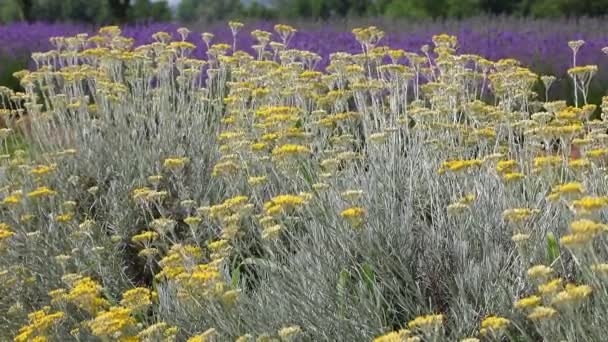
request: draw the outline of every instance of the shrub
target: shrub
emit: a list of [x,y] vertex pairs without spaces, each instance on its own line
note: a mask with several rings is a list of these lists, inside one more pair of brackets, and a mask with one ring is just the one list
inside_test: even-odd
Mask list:
[[[0,236],[0,308],[3,339],[51,338],[169,340],[317,340],[440,341],[475,336],[487,340],[597,340],[605,334],[606,296],[606,184],[606,102],[600,120],[589,120],[596,107],[585,103],[586,81],[595,69],[586,65],[569,71],[579,82],[577,107],[558,101],[540,102],[532,90],[539,77],[511,58],[493,62],[477,55],[457,55],[455,36],[439,35],[419,54],[381,47],[383,32],[375,27],[353,30],[362,52],[333,54],[326,72],[314,70],[321,57],[311,52],[288,48],[295,29],[277,24],[275,34],[259,30],[251,33],[257,41],[254,56],[210,41],[206,60],[193,58],[188,29],[179,29],[177,41],[164,31],[154,35],[156,42],[135,48],[116,26],[102,28],[98,35],[55,38],[53,51],[34,55],[38,69],[17,74],[26,93],[16,94],[3,87],[2,99],[15,105],[3,113],[26,112],[31,121],[31,148],[2,157],[4,167]],[[579,148],[582,158],[569,153],[572,146]],[[237,36],[241,24],[230,23]]]

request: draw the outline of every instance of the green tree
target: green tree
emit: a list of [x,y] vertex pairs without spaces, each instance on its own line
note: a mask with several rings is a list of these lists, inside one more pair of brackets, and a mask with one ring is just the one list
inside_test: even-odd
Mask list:
[[21,12],[22,19],[25,20],[30,21],[32,18],[32,13],[33,1],[31,0],[18,0],[16,5],[20,8]]
[[40,20],[45,21],[83,21],[97,24],[114,23],[121,23],[129,21],[154,20],[171,20],[171,12],[166,1],[154,2],[150,0],[0,0],[0,21],[7,22],[19,20],[34,21]]
[[108,0],[108,3],[114,19],[120,22],[122,22],[126,21],[129,9],[131,4],[130,0]]
[[24,19],[20,8],[15,1],[11,0],[7,0],[7,1],[0,3],[0,24],[5,23],[11,22],[17,20]]
[[207,22],[212,21],[221,21],[240,16],[244,13],[244,7],[240,0],[182,0],[178,8],[178,18],[184,21],[193,21],[198,20]]
[[476,15],[481,13],[481,7],[480,0],[390,0],[379,3],[380,12],[390,17],[399,18],[403,17],[412,18],[428,18],[451,17],[464,17]]
[[[521,6],[522,0],[511,0],[507,1],[503,0],[479,0],[479,8],[481,12],[485,13],[498,15],[507,14],[511,14],[515,13],[519,10]],[[531,0],[532,2],[536,2],[538,0]],[[523,1],[529,1],[525,0]]]
[[277,11],[267,6],[261,4],[255,1],[253,3],[244,9],[243,16],[247,18],[258,18],[268,20],[277,18]]
[[157,2],[150,2],[150,0],[135,0],[135,1],[129,10],[129,18],[133,21],[167,21],[171,20],[171,11],[168,6],[167,2],[163,1]]
[[377,1],[371,0],[276,0],[275,5],[280,15],[289,17],[320,18],[326,19],[332,17],[361,16],[377,14],[375,10]]

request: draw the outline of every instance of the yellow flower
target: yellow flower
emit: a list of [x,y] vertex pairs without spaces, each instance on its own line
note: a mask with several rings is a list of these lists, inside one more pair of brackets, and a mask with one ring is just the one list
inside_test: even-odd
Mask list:
[[136,312],[137,311],[141,311],[147,307],[152,304],[151,297],[151,292],[148,288],[139,287],[137,288],[131,289],[124,292],[120,304],[126,308]]
[[166,329],[163,334],[165,338],[166,337],[172,337],[176,335],[177,335],[178,329],[177,327],[170,327]]
[[364,209],[360,207],[352,207],[344,210],[340,213],[341,216],[354,226],[358,227],[359,226],[363,223],[366,213],[365,209]]
[[508,209],[503,212],[503,217],[509,222],[519,222],[524,220],[535,214],[539,213],[539,210],[535,209],[521,208],[516,208],[512,209]]
[[53,196],[57,194],[57,192],[45,186],[42,186],[28,193],[28,197],[31,198],[38,198],[49,197]]
[[134,327],[137,323],[135,319],[131,317],[131,310],[123,307],[111,307],[108,311],[104,311],[98,314],[89,324],[92,334],[99,337],[111,337],[117,333],[122,332],[130,328]]
[[582,158],[580,159],[570,160],[569,162],[569,166],[574,169],[579,170],[585,169],[591,165],[590,161],[588,159],[584,159]]
[[288,156],[299,156],[311,154],[311,150],[307,147],[301,145],[293,144],[284,144],[273,149],[272,152],[273,157],[278,158],[282,158]]
[[[99,310],[109,306],[108,301],[100,297],[102,287],[95,281],[88,277],[84,277],[73,281],[72,287],[66,297],[66,299],[82,309],[92,314],[96,314]],[[78,274],[76,278],[80,277]]]
[[533,279],[545,279],[550,275],[553,273],[553,269],[550,267],[543,265],[537,265],[528,269],[527,273],[528,277],[532,278]]
[[13,205],[21,203],[22,197],[22,192],[20,191],[15,191],[8,196],[3,199],[2,204],[7,205]]
[[348,190],[346,191],[341,193],[341,197],[342,197],[346,200],[352,201],[356,200],[360,198],[364,195],[364,192],[361,190]]
[[66,300],[66,298],[67,291],[61,288],[59,289],[52,290],[48,292],[49,297],[51,297],[51,304],[55,304],[60,303]]
[[167,323],[163,322],[159,322],[149,326],[143,330],[138,333],[137,336],[142,341],[153,341],[162,337],[164,332],[168,327]]
[[483,336],[489,333],[495,336],[500,336],[509,325],[511,321],[503,317],[493,316],[489,316],[484,319],[481,323],[481,327],[480,332]]
[[299,326],[295,325],[294,326],[290,326],[281,328],[278,332],[278,334],[281,338],[285,340],[289,340],[294,338],[299,334],[303,331],[302,330]]
[[142,245],[146,245],[155,240],[159,237],[159,234],[153,231],[145,231],[133,236],[131,239],[132,242],[137,243],[141,243]]
[[150,183],[154,185],[158,185],[163,178],[163,176],[161,175],[151,175],[153,176],[148,176],[148,178],[147,178]]
[[507,173],[503,174],[503,180],[507,182],[514,182],[522,179],[526,177],[525,176],[523,173],[517,172],[513,172],[511,173]]
[[248,184],[252,186],[257,186],[263,184],[267,181],[267,177],[265,176],[253,176],[248,178]]
[[577,200],[573,201],[573,207],[578,210],[593,211],[601,209],[608,205],[608,199],[605,197],[595,197],[587,196]]
[[73,218],[73,214],[71,213],[67,213],[65,214],[59,215],[56,217],[56,221],[62,223],[68,222],[72,220]]
[[570,226],[573,233],[578,234],[596,234],[606,230],[607,226],[604,224],[597,223],[587,219],[582,219],[571,222]]
[[53,313],[49,313],[50,307],[45,307],[44,309],[28,314],[29,324],[20,328],[19,333],[14,339],[15,342],[44,341],[46,332],[59,323],[64,318],[65,314],[61,311]]
[[276,224],[278,225],[274,225],[264,228],[262,232],[262,237],[263,239],[267,239],[269,240],[278,238],[283,230],[283,226]]
[[496,166],[496,171],[502,174],[504,174],[511,173],[517,166],[517,162],[514,160],[502,160],[504,161],[499,161]]
[[536,306],[532,311],[527,317],[531,320],[534,321],[539,321],[548,319],[552,318],[559,313],[554,309],[550,307],[540,306]]
[[189,163],[190,159],[186,157],[176,157],[172,158],[168,158],[164,160],[163,165],[165,168],[173,170],[179,170],[183,168],[187,163]]
[[447,161],[443,163],[441,168],[438,171],[439,174],[442,174],[448,171],[455,172],[475,167],[479,167],[483,164],[482,160],[473,159],[475,160],[459,160]]
[[170,232],[172,232],[175,227],[177,223],[175,220],[168,218],[157,218],[159,219],[154,219],[150,224],[149,226],[163,236]]
[[160,252],[157,248],[148,247],[141,250],[138,254],[138,256],[148,259],[151,259],[155,256],[161,253]]
[[210,248],[208,249],[214,252],[218,252],[230,247],[230,246],[227,240],[222,239],[220,240],[216,240],[209,243],[208,243],[207,247]]
[[552,189],[552,193],[557,195],[560,196],[560,195],[573,194],[577,195],[585,192],[585,190],[583,186],[580,182],[569,182],[571,183],[567,183],[556,186]]
[[522,309],[534,308],[542,303],[542,301],[540,297],[533,295],[528,297],[519,300],[515,302],[515,308]]
[[529,234],[524,234],[520,233],[513,235],[512,238],[511,238],[513,242],[518,243],[522,243],[527,241],[530,239],[530,235]]
[[279,195],[274,197],[270,200],[264,203],[264,209],[268,215],[274,215],[278,214],[287,210],[294,209],[302,206],[307,203],[306,199],[300,195]]
[[577,233],[573,234],[569,234],[564,236],[560,239],[560,244],[565,247],[573,249],[582,248],[586,247],[595,237],[595,234],[583,233]]
[[[262,142],[256,142],[258,143],[254,143],[250,146],[253,151],[260,151],[265,149],[268,145],[266,143]],[[263,136],[262,138],[264,138]]]
[[584,66],[579,66],[573,67],[569,69],[567,71],[569,75],[575,75],[590,74],[594,74],[596,73],[598,69],[597,65],[588,65]]
[[247,334],[240,336],[234,341],[237,342],[252,342],[253,340],[253,336],[250,334]]
[[440,314],[431,315],[419,316],[414,319],[407,324],[410,329],[419,329],[426,332],[430,332],[439,328],[442,326],[444,320],[444,316]]
[[210,342],[217,334],[216,330],[212,328],[211,328],[200,334],[192,337],[187,340],[187,342]]
[[538,157],[534,159],[533,164],[536,169],[540,169],[553,166],[557,166],[561,164],[562,162],[562,158],[558,156],[545,156],[541,157]]
[[562,306],[573,306],[581,303],[585,299],[590,296],[592,292],[592,288],[587,285],[583,285],[575,286],[577,285],[567,284],[565,290],[558,293],[553,297],[552,304]]
[[29,172],[33,173],[31,174],[37,176],[42,176],[48,174],[52,172],[56,169],[56,165],[41,165],[34,168]]
[[8,225],[4,223],[0,223],[0,242],[13,236],[14,234],[15,233],[11,231],[9,226]]
[[591,270],[596,273],[598,273],[601,275],[608,275],[608,263],[599,263],[591,266]]
[[562,286],[562,279],[558,278],[552,280],[538,286],[538,291],[543,295],[550,295],[560,290]]
[[389,332],[374,339],[373,342],[400,342],[404,341],[406,337],[410,334],[410,331],[406,329],[402,329],[398,331]]

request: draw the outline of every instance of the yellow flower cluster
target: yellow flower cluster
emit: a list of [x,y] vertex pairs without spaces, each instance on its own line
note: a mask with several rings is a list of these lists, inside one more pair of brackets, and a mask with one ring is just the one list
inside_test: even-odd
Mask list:
[[279,195],[274,197],[265,203],[264,202],[264,207],[266,214],[272,216],[287,212],[291,210],[298,209],[302,207],[307,204],[308,200],[307,196],[301,195]]
[[493,316],[488,316],[481,322],[481,326],[480,333],[482,335],[488,335],[487,334],[495,336],[499,336],[503,335],[506,330],[511,322],[507,319],[503,317]]
[[19,334],[15,337],[14,342],[43,341],[47,340],[46,333],[61,321],[65,316],[65,312],[58,312],[50,313],[50,307],[45,307],[44,309],[28,314],[29,324],[23,327],[19,330]]
[[[520,257],[504,262],[505,275],[526,274],[528,279],[512,279],[507,289],[538,289],[515,301],[513,307],[524,314],[545,340],[558,340],[544,330],[547,322],[556,322],[555,335],[574,328],[577,310],[593,296],[602,296],[608,268],[602,248],[607,227],[602,218],[608,203],[601,183],[608,165],[608,95],[600,106],[587,103],[588,86],[599,67],[573,65],[568,72],[575,89],[575,102],[550,101],[548,89],[557,78],[546,74],[539,78],[546,87],[544,102],[535,93],[539,77],[512,58],[492,62],[478,55],[457,55],[458,38],[447,34],[436,35],[416,53],[379,45],[385,33],[375,26],[352,30],[362,52],[331,54],[326,70],[319,69],[320,55],[288,47],[297,30],[288,25],[276,25],[273,32],[254,30],[253,54],[235,49],[242,22],[229,22],[233,42],[213,44],[214,34],[202,33],[207,59],[195,59],[189,29],[179,28],[175,42],[170,32],[156,32],[153,43],[137,47],[115,26],[103,27],[95,36],[53,37],[54,50],[33,55],[36,69],[16,72],[25,93],[0,88],[0,113],[11,124],[13,118],[27,118],[43,153],[30,155],[24,149],[1,155],[8,181],[0,190],[3,208],[0,236],[3,269],[0,273],[0,312],[11,320],[23,313],[20,300],[35,306],[46,300],[53,306],[31,313],[20,331],[11,331],[17,341],[65,340],[68,328],[77,340],[176,341],[198,330],[199,313],[240,317],[240,304],[252,305],[248,297],[264,292],[267,279],[290,279],[292,261],[311,251],[298,249],[322,235],[318,230],[339,224],[351,228],[400,223],[404,212],[416,214],[423,207],[423,220],[431,222],[429,236],[435,236],[441,224],[454,223],[455,234],[440,244],[461,243],[469,266],[496,268],[495,262],[481,264],[473,255],[486,246],[477,246],[476,232],[463,231],[502,214],[513,243],[493,238],[501,229],[486,230],[482,242],[499,243],[496,254],[511,245]],[[318,296],[337,300],[327,306],[352,309],[348,294],[385,303],[387,275],[365,268],[362,282],[347,264],[339,277],[339,296]],[[377,336],[374,342],[455,340],[448,316],[434,314],[416,317],[404,329]],[[460,341],[505,340],[511,326],[511,312],[501,312],[505,317],[491,315],[481,320],[479,335]],[[290,323],[256,338],[260,342],[322,339],[320,330]],[[139,163],[133,170],[92,170],[73,157],[79,153],[106,153],[105,160]],[[191,342],[216,341],[238,335],[226,324],[190,337]],[[345,230],[355,235],[356,264],[370,256],[362,244],[375,237],[364,230]],[[567,234],[557,228],[545,236],[545,227],[572,215]],[[447,276],[424,269],[417,287]],[[10,139],[18,133],[11,128],[1,128],[0,139]],[[137,280],[138,287],[125,289],[125,281],[141,277],[153,284]],[[565,270],[572,269],[577,284],[567,284]],[[538,256],[546,254],[552,267],[539,264]],[[574,41],[568,44],[575,54],[584,42]],[[352,253],[349,239],[336,244]],[[133,154],[145,139],[146,153]],[[245,334],[236,341],[254,341],[254,335]],[[547,252],[536,253],[538,238]],[[450,221],[438,217],[446,207]],[[301,295],[295,285],[288,297]],[[55,288],[60,275],[65,287]],[[48,259],[50,276],[43,275]],[[345,235],[337,229],[331,239]],[[244,282],[256,289],[245,292]],[[341,324],[352,324],[350,315]]]
[[136,321],[131,315],[131,310],[123,307],[112,307],[107,311],[103,311],[97,314],[96,317],[88,324],[94,336],[110,338],[116,336],[125,337],[129,335],[129,330],[135,329]]
[[93,315],[106,308],[109,307],[109,303],[105,298],[101,297],[102,290],[102,286],[89,277],[83,277],[77,276],[73,283],[68,277],[68,286],[70,286],[70,291],[65,295],[66,300],[74,304],[81,309]]

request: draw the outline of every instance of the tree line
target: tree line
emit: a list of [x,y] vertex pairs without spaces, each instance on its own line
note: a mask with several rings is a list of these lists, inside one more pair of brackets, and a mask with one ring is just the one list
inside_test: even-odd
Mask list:
[[0,5],[0,22],[23,21],[81,21],[99,24],[150,21],[166,21],[174,19],[182,21],[219,21],[237,18],[262,19],[297,18],[320,20],[349,17],[377,17],[434,19],[443,18],[461,18],[486,14],[540,17],[581,16],[603,16],[608,14],[608,0],[248,0],[182,0],[176,11],[172,11],[166,1],[142,0],[1,0]]

